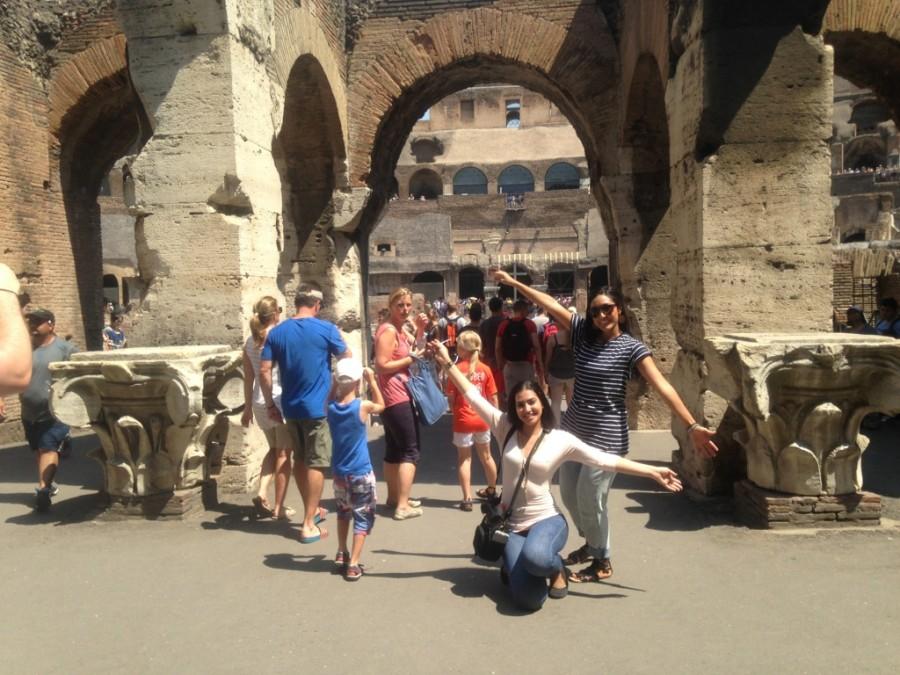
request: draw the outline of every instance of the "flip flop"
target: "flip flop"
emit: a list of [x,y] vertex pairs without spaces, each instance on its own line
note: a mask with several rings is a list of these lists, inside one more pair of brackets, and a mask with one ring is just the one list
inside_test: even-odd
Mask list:
[[317,525],[325,520],[329,512],[323,507],[318,507],[317,512],[313,519],[313,524]]
[[274,511],[266,505],[262,497],[258,496],[252,499],[253,509],[253,516],[258,519],[272,518],[274,515]]
[[316,534],[309,536],[305,536],[301,533],[299,540],[301,544],[311,544],[319,541],[324,538],[327,538],[329,532],[324,528],[316,527]]

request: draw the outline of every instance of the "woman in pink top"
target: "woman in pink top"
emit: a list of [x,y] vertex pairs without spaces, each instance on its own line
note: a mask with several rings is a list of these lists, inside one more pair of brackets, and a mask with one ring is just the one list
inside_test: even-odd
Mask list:
[[384,473],[388,488],[387,504],[394,507],[394,520],[403,520],[420,516],[424,513],[418,500],[409,499],[419,457],[419,431],[414,409],[406,385],[409,375],[409,368],[413,361],[411,346],[418,339],[424,340],[424,331],[428,321],[424,312],[416,317],[416,337],[410,335],[404,328],[412,309],[412,292],[405,288],[399,288],[392,293],[389,299],[389,318],[377,328],[375,339],[375,369],[378,376],[378,384],[385,400],[385,408],[381,415],[385,433]]
[[[509,392],[507,412],[503,412],[486,401],[452,362],[445,347],[439,341],[431,341],[435,356],[457,388],[464,394],[475,411],[490,425],[492,433],[505,447],[501,448],[503,473],[501,507],[510,513],[511,532],[504,551],[502,572],[507,577],[514,601],[523,608],[537,611],[548,597],[560,599],[567,595],[567,574],[559,554],[568,537],[568,525],[554,501],[550,489],[552,477],[562,463],[572,461],[606,470],[651,478],[670,491],[681,491],[681,483],[673,470],[636,462],[593,448],[569,433],[555,428],[555,420],[549,404],[539,384],[533,381],[520,382]],[[502,501],[511,497],[527,460],[534,451],[526,476],[513,504]]]

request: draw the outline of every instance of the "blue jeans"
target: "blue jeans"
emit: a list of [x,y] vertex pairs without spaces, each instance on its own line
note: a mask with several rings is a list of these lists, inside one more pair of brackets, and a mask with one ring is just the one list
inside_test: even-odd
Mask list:
[[610,543],[610,533],[607,502],[608,494],[616,473],[597,469],[574,462],[566,462],[560,467],[559,481],[562,500],[570,514],[579,534],[585,538],[590,555],[596,558],[609,558],[611,554]]
[[532,610],[539,610],[548,596],[548,578],[562,571],[563,565],[559,554],[568,537],[568,526],[564,517],[558,514],[540,521],[524,533],[511,533],[504,550],[504,566],[508,573],[510,588],[514,602],[523,609]]

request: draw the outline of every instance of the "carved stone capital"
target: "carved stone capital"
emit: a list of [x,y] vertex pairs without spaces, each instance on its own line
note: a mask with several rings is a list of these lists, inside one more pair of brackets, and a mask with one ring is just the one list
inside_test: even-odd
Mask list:
[[198,486],[205,477],[206,442],[218,415],[232,412],[242,404],[241,354],[224,346],[191,346],[78,353],[69,361],[52,364],[51,410],[58,419],[74,427],[91,427],[98,437],[102,446],[91,455],[103,465],[106,491],[115,497],[141,497]]
[[798,495],[836,495],[860,492],[862,482],[860,459],[869,439],[859,433],[862,418],[871,412],[900,413],[900,342],[890,337],[838,334],[736,334],[706,339],[704,354],[709,369],[708,388],[721,396],[742,416],[746,427],[734,437],[746,451],[748,479],[760,487]]

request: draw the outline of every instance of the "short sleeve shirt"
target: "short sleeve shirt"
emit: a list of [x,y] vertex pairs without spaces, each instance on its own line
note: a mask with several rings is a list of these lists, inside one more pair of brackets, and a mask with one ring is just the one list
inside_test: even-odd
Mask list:
[[629,441],[628,436],[626,401],[627,384],[640,361],[652,355],[650,350],[640,341],[625,333],[607,342],[588,342],[587,337],[587,323],[584,317],[574,316],[572,324],[572,346],[575,358],[575,379],[573,399],[562,419],[562,427],[584,442],[609,452],[622,455],[627,454]]
[[[490,426],[473,409],[466,398],[455,386],[452,382],[448,381],[447,390],[453,397],[453,431],[457,433],[470,433],[488,431]],[[497,393],[497,387],[492,373],[489,367],[479,361],[471,378],[472,383],[484,399],[489,400]],[[471,363],[467,361],[459,361],[456,365],[464,375],[468,375]]]
[[313,317],[286,320],[270,330],[261,354],[261,360],[276,362],[280,372],[282,395],[281,403],[284,417],[288,419],[320,419],[325,417],[325,401],[331,385],[331,357],[341,355],[347,351],[347,347],[337,327],[332,323]]
[[32,357],[32,377],[29,385],[20,396],[22,420],[33,423],[52,419],[49,404],[50,389],[52,381],[49,366],[53,362],[67,361],[77,349],[73,344],[57,336],[50,344],[34,349]]

